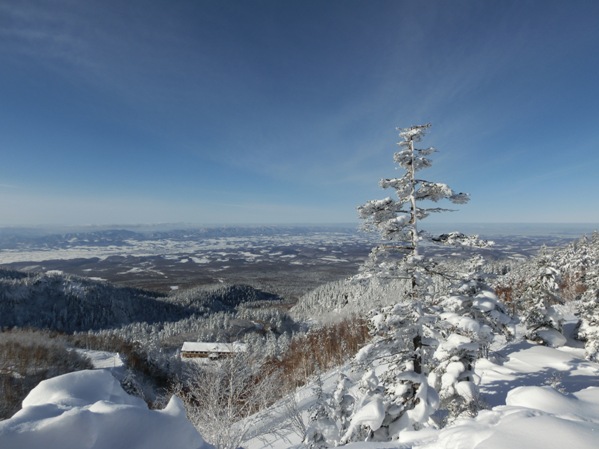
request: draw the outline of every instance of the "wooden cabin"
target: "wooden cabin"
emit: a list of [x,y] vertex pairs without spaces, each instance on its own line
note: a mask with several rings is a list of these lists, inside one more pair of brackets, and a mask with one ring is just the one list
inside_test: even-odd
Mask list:
[[237,353],[244,352],[248,349],[245,344],[236,342],[232,343],[217,343],[195,342],[184,342],[181,351],[181,358],[202,358],[217,359],[231,356]]

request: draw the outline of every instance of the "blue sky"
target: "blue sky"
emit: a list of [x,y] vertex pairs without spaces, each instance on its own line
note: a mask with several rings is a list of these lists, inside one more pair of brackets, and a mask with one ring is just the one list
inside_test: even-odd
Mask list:
[[396,176],[392,158],[398,139],[395,128],[430,122],[434,125],[422,145],[438,147],[433,167],[421,173],[424,179],[446,182],[456,190],[470,192],[472,201],[455,212],[433,218],[437,221],[470,222],[599,222],[599,2],[578,0],[393,1],[309,0],[52,1],[0,1],[0,226],[15,225],[65,224],[357,222],[356,205],[392,194],[377,187],[379,178]]

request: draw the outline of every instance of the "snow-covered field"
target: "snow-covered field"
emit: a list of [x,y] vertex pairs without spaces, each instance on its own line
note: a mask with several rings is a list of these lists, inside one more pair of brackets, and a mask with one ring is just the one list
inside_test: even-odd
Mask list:
[[[167,292],[174,286],[184,289],[198,285],[209,285],[223,281],[229,283],[250,283],[257,279],[266,279],[270,288],[275,283],[283,292],[293,288],[295,295],[299,295],[323,282],[331,281],[353,274],[369,252],[374,238],[350,228],[273,227],[265,228],[253,228],[200,230],[162,232],[159,236],[115,230],[102,232],[43,236],[38,238],[19,235],[5,235],[0,228],[0,267],[30,272],[60,272],[72,275],[99,278],[122,285]],[[299,275],[305,279],[296,286],[292,286]]]
[[[198,264],[204,264],[222,257],[237,257],[251,260],[262,257],[274,257],[284,254],[269,248],[288,248],[297,246],[322,247],[323,257],[330,247],[337,245],[362,243],[367,244],[372,242],[372,237],[354,232],[315,232],[294,234],[284,233],[266,235],[236,236],[229,236],[202,238],[195,235],[187,237],[154,239],[131,238],[117,241],[108,245],[86,240],[71,240],[67,242],[60,240],[51,243],[43,241],[19,245],[15,248],[0,248],[0,264],[8,264],[18,262],[40,262],[48,260],[64,260],[96,258],[102,261],[112,256],[124,256],[143,257],[160,256],[185,262],[191,261]],[[189,257],[190,253],[196,256]]]

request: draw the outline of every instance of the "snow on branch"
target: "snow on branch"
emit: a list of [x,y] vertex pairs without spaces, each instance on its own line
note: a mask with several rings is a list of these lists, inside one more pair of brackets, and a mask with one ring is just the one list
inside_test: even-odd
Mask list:
[[452,209],[440,208],[439,207],[433,208],[423,208],[417,207],[416,212],[416,216],[418,220],[422,220],[426,218],[432,213],[450,212],[454,212],[456,210]]
[[395,189],[397,194],[399,198],[407,198],[410,193],[411,187],[409,177],[405,176],[401,178],[382,179],[379,184],[383,188],[391,188]]
[[[399,134],[403,141],[399,143],[401,149],[394,154],[394,161],[405,170],[402,176],[382,179],[380,183],[381,188],[393,188],[397,196],[396,200],[389,197],[382,200],[372,200],[357,208],[360,218],[365,220],[364,229],[379,232],[382,239],[396,242],[400,247],[410,248],[405,254],[405,260],[418,257],[418,248],[421,240],[427,240],[432,243],[441,244],[459,244],[463,246],[483,246],[476,237],[467,237],[459,238],[457,234],[447,234],[451,237],[434,239],[430,235],[418,233],[418,222],[433,213],[445,212],[452,210],[439,207],[429,208],[421,207],[419,202],[427,200],[434,202],[445,200],[455,204],[463,204],[469,202],[469,194],[454,191],[446,183],[436,182],[416,178],[415,173],[421,169],[432,166],[432,161],[427,156],[435,153],[436,149],[432,147],[421,149],[414,148],[414,142],[421,140],[430,124],[401,129]],[[370,257],[381,258],[383,251],[373,251]]]
[[494,245],[494,242],[480,239],[478,235],[467,235],[460,232],[449,232],[451,233],[442,234],[436,237],[431,237],[431,241],[444,245],[451,246],[459,246],[470,247],[485,248]]
[[407,170],[414,166],[414,170],[418,171],[425,168],[428,168],[432,166],[432,160],[418,152],[422,150],[413,150],[409,147],[405,149],[395,153],[394,156],[394,161],[400,165],[403,168]]
[[431,124],[429,123],[422,125],[414,125],[410,127],[406,128],[397,128],[400,137],[407,141],[409,140],[414,141],[420,141],[423,136],[424,136],[426,129],[430,128]]
[[469,202],[469,194],[465,193],[457,193],[448,186],[447,184],[427,181],[423,180],[415,180],[419,187],[415,194],[416,200],[428,200],[437,202],[443,199],[447,199],[452,202],[458,204],[463,204]]
[[365,219],[369,219],[374,223],[379,223],[385,220],[390,220],[395,218],[400,213],[410,213],[402,208],[403,203],[387,197],[387,198],[380,200],[372,200],[359,207],[358,210],[360,217]]

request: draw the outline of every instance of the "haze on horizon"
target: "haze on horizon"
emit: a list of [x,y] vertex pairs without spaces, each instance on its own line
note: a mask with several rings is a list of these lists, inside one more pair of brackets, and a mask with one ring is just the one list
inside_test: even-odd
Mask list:
[[589,0],[490,0],[420,1],[314,0],[140,1],[0,2],[0,226],[141,223],[319,223],[357,222],[356,205],[393,194],[378,187],[379,178],[394,176],[395,128],[429,122],[433,125],[423,145],[438,148],[433,167],[421,176],[471,194],[471,202],[431,221],[482,223],[598,223],[599,111],[599,3]]

